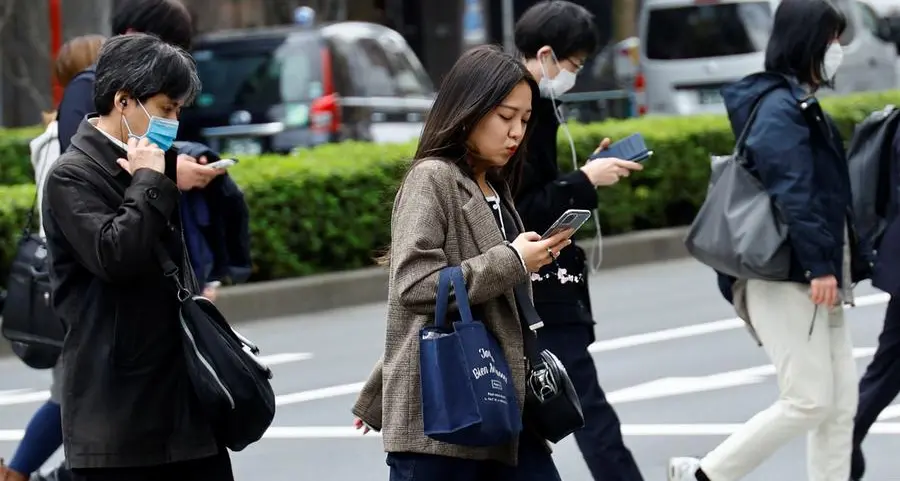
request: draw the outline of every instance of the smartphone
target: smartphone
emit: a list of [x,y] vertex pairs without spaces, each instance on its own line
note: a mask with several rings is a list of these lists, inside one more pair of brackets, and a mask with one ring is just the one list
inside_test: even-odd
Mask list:
[[612,144],[606,149],[590,156],[588,160],[613,157],[636,162],[642,162],[652,156],[653,152],[647,148],[645,141],[640,133],[635,133]]
[[591,216],[591,212],[588,210],[574,209],[569,209],[560,216],[542,236],[542,239],[546,239],[562,231],[571,229],[576,232]]
[[227,169],[232,166],[238,163],[238,160],[234,159],[221,159],[221,160],[208,164],[206,164],[208,167],[216,169]]

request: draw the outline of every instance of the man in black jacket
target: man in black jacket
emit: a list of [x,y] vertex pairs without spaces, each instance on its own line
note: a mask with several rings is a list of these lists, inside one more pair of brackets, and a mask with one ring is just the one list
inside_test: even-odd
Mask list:
[[892,147],[892,152],[888,183],[890,193],[887,206],[888,222],[884,234],[876,247],[877,253],[872,280],[873,286],[891,295],[886,311],[882,331],[879,337],[877,349],[859,384],[859,401],[854,425],[853,448],[851,471],[851,480],[856,481],[862,480],[865,470],[865,459],[862,452],[861,445],[871,427],[885,408],[890,405],[900,392],[900,135],[895,134]]
[[[213,253],[213,262],[216,276],[210,276],[202,281],[230,280],[235,283],[246,281],[250,269],[249,250],[249,212],[239,188],[223,170],[205,168],[204,164],[218,160],[218,154],[198,143],[179,143],[176,172],[177,185],[182,192],[196,194],[206,199],[211,208],[210,227],[203,232],[190,230],[184,234],[191,246],[206,242]],[[117,3],[112,19],[112,30],[115,35],[140,32],[155,35],[165,42],[186,50],[190,48],[193,36],[193,23],[189,11],[179,0],[122,0]],[[79,73],[67,86],[58,109],[58,120],[60,151],[65,152],[78,128],[86,117],[94,111],[95,66]],[[69,475],[64,463],[48,475],[33,474],[34,481],[66,481]],[[218,282],[208,282],[202,294],[215,301]],[[58,382],[55,378],[61,366],[53,369],[54,384]]]
[[[537,116],[537,125],[528,144],[523,184],[516,195],[516,206],[527,230],[543,232],[567,209],[593,210],[598,206],[596,187],[611,185],[634,170],[640,170],[640,164],[617,159],[594,160],[569,174],[561,175],[557,162],[557,133],[560,125],[557,99],[574,85],[577,74],[588,56],[596,51],[599,40],[592,14],[582,7],[567,1],[543,1],[527,10],[516,24],[515,42],[529,70],[539,82],[542,98],[534,100],[534,112]],[[624,445],[617,415],[605,398],[588,346],[595,340],[593,316],[591,310],[585,252],[580,247],[574,246],[562,251],[556,261],[532,276],[535,305],[546,326],[537,332],[542,346],[554,352],[565,365],[580,396],[585,418],[585,427],[575,433],[576,440],[594,479],[598,481],[640,481],[642,477],[630,452]],[[609,143],[606,139],[600,148]]]
[[54,308],[70,327],[61,352],[63,386],[63,436],[67,461],[76,479],[133,481],[166,479],[233,480],[229,455],[219,444],[193,393],[181,347],[177,292],[172,281],[164,276],[156,253],[162,248],[186,273],[190,269],[180,234],[181,224],[177,211],[180,192],[175,182],[176,152],[172,150],[180,108],[197,94],[201,86],[193,60],[188,53],[151,35],[133,34],[110,38],[103,47],[96,69],[94,104],[99,116],[83,120],[68,149],[49,173],[45,188],[43,216],[51,262]]

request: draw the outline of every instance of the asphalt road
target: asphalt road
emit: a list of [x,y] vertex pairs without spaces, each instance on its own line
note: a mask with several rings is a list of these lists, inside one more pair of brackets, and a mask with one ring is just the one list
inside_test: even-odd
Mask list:
[[[593,347],[601,381],[621,416],[627,440],[647,480],[664,480],[666,460],[673,455],[700,455],[715,446],[732,428],[768,405],[777,391],[763,351],[757,347],[719,295],[711,272],[692,261],[686,260],[604,272],[592,278],[599,342]],[[274,425],[265,439],[233,457],[238,480],[294,481],[300,479],[326,479],[332,481],[371,481],[388,479],[380,438],[371,435],[362,437],[352,430],[349,410],[359,383],[365,379],[383,344],[384,305],[373,305],[299,317],[261,321],[242,327],[242,332],[261,345],[275,367],[274,383],[280,406]],[[45,395],[49,373],[30,371],[9,358],[0,361],[0,456],[10,456],[28,418]],[[865,444],[871,481],[895,479],[900,470],[900,419],[900,405],[893,406]],[[860,373],[868,362],[880,330],[886,297],[863,285],[856,290],[862,305],[849,312]],[[748,481],[805,479],[804,440],[794,441],[749,477]],[[589,481],[589,476],[574,442],[569,438],[556,447],[555,456],[564,480]]]

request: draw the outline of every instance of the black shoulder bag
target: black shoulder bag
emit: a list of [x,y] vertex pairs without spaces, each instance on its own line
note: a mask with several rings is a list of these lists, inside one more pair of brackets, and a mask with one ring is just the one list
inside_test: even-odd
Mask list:
[[184,267],[185,275],[192,277],[183,283],[178,267],[160,245],[157,249],[157,256],[163,268],[164,275],[172,280],[180,307],[180,321],[186,366],[196,395],[201,405],[208,416],[218,440],[233,451],[239,451],[260,439],[272,423],[275,412],[275,396],[270,383],[272,371],[255,357],[259,352],[258,347],[232,329],[228,322],[212,302],[203,297],[195,295],[185,285],[194,285],[190,267]]
[[541,327],[543,323],[528,295],[525,284],[514,287],[515,296],[519,309],[524,341],[525,354],[529,364],[529,368],[526,374],[525,399],[525,418],[535,429],[538,435],[551,442],[556,443],[584,426],[585,422],[579,397],[565,368],[559,359],[550,350],[538,350],[536,328]]
[[54,367],[59,357],[66,332],[66,325],[54,312],[51,300],[52,292],[49,273],[49,254],[45,241],[33,230],[37,198],[37,193],[18,244],[17,251],[12,263],[6,286],[7,296],[2,312],[2,336],[11,342],[13,352],[28,366],[35,369],[48,369]]

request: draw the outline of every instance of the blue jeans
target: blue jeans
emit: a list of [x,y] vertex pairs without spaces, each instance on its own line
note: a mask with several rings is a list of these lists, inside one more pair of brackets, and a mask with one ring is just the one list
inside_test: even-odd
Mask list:
[[523,433],[520,437],[518,457],[519,465],[514,467],[495,461],[486,461],[463,459],[436,455],[413,453],[388,453],[386,462],[390,468],[390,481],[560,481],[560,477],[550,454],[541,441],[534,435]]

